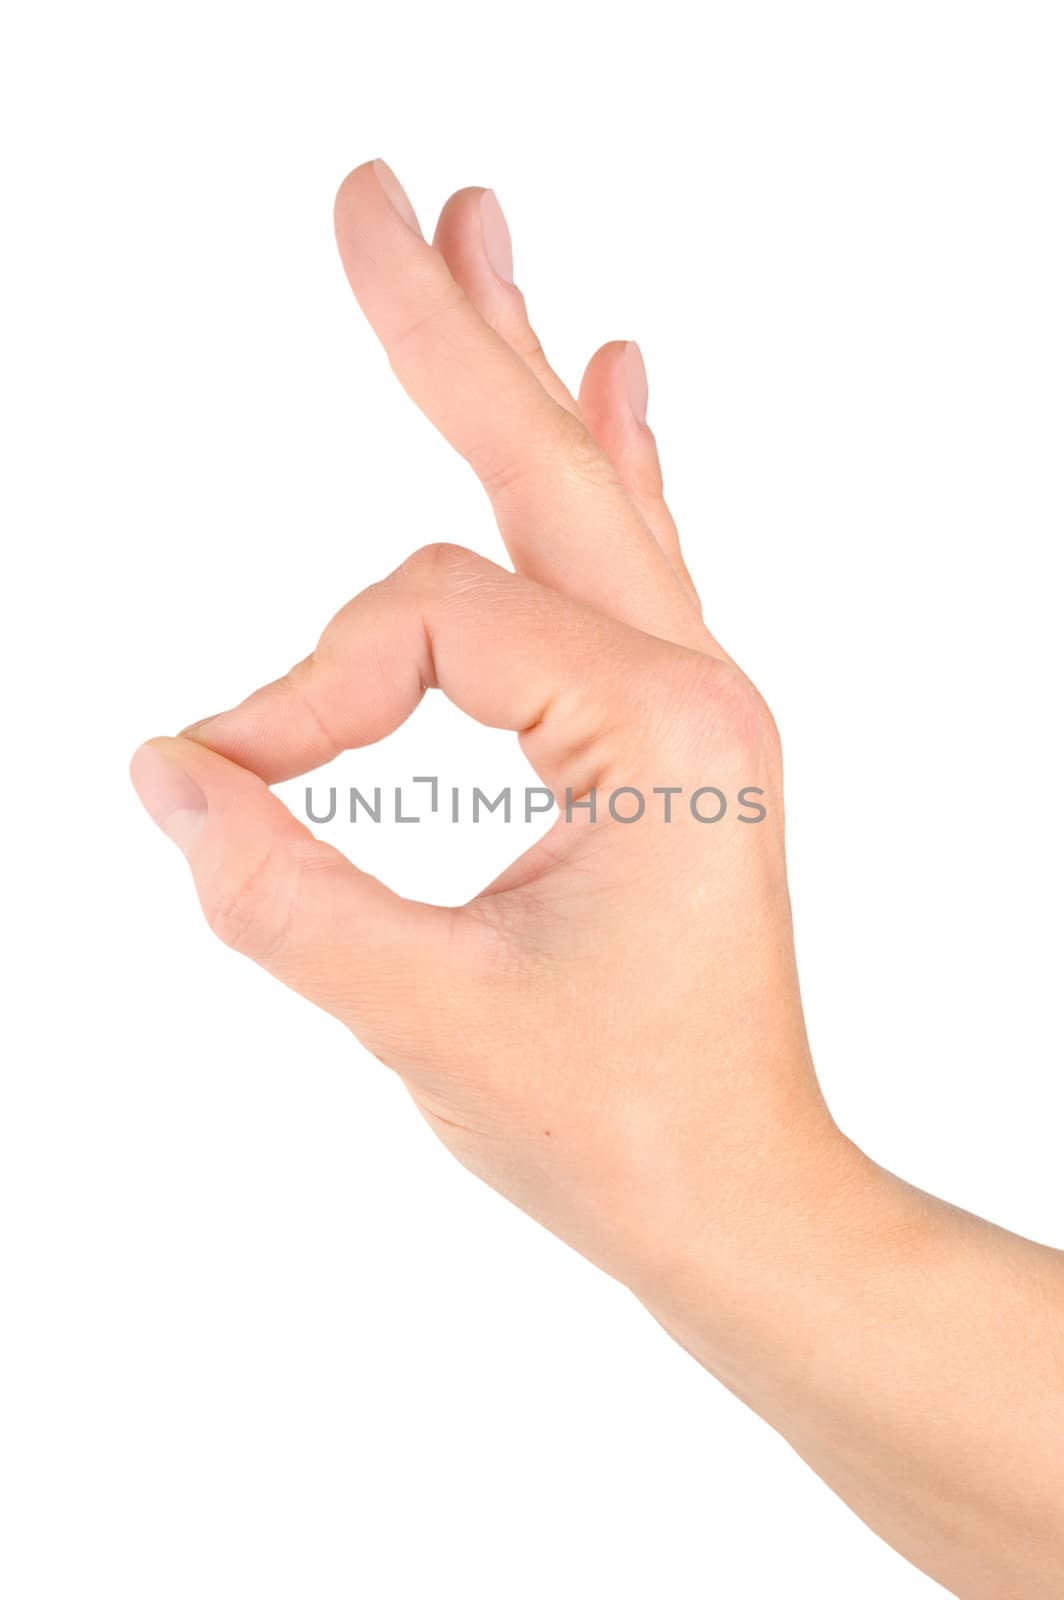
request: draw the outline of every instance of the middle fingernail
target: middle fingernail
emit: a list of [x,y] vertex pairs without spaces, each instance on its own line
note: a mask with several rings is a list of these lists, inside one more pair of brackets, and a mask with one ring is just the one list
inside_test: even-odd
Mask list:
[[421,230],[411,201],[391,168],[381,159],[377,159],[372,162],[373,171],[384,194],[396,212],[415,233],[420,234]]
[[493,191],[488,189],[481,195],[480,210],[482,237],[485,253],[492,269],[507,285],[514,282],[512,246],[509,230],[500,205]]

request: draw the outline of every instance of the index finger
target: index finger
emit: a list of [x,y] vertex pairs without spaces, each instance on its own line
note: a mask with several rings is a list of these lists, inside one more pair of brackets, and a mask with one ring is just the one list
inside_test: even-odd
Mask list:
[[518,731],[528,759],[557,795],[565,787],[582,794],[624,771],[627,782],[661,736],[662,718],[647,715],[650,705],[669,703],[689,668],[705,671],[719,665],[606,618],[456,546],[438,545],[419,552],[389,578],[358,595],[329,624],[316,650],[288,674],[260,689],[235,708],[186,730],[187,734],[272,784],[326,764],[342,751],[374,743],[393,731],[412,713],[427,688],[440,687],[459,708],[486,725]]

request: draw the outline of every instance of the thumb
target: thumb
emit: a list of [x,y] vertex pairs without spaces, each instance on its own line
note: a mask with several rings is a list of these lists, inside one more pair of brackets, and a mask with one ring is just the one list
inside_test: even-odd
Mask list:
[[413,1000],[438,1016],[438,1002],[453,989],[453,911],[405,900],[353,865],[340,852],[313,837],[260,778],[204,746],[184,738],[158,738],[138,748],[131,761],[130,778],[149,815],[186,855],[207,922],[223,943],[255,960],[286,984],[344,1021],[370,1048],[395,1062],[396,1049],[412,1033]]

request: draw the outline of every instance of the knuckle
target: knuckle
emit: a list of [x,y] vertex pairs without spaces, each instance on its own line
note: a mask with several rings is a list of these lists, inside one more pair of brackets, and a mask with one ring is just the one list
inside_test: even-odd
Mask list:
[[441,327],[454,319],[469,302],[463,290],[455,285],[410,320],[390,338],[388,349],[390,366],[399,374],[409,359],[424,358],[424,350],[440,335]]
[[559,416],[556,452],[568,473],[580,483],[592,487],[599,487],[616,482],[614,468],[580,417],[564,409]]
[[321,685],[343,660],[345,642],[343,629],[337,626],[334,619],[321,638],[313,653],[296,664],[280,681],[290,693],[294,704],[300,709],[307,726],[315,735],[323,763],[345,747],[345,736],[341,723],[332,724],[328,711],[329,695],[321,691]]
[[481,444],[466,448],[464,455],[493,503],[497,505],[520,489],[534,469],[529,459],[520,452],[516,454],[509,450],[502,452],[497,447],[490,449]]
[[429,545],[414,553],[393,577],[402,583],[409,584],[415,593],[418,602],[427,612],[454,607],[462,608],[491,592],[499,581],[500,570],[469,549],[450,543],[440,542]]
[[739,762],[757,762],[762,753],[779,751],[779,735],[768,707],[760,693],[742,671],[731,663],[717,658],[706,658],[698,663],[686,693],[688,709],[702,738],[708,738],[719,755],[734,757]]
[[546,362],[546,355],[540,339],[530,325],[526,321],[515,338],[515,347],[520,355],[531,364],[540,364]]
[[535,365],[546,362],[546,355],[541,342],[524,311],[522,302],[522,310],[510,337],[513,346],[526,362]]
[[760,712],[758,697],[748,679],[737,669],[725,663],[726,670],[717,672],[711,689],[710,710],[712,723],[718,737],[733,751],[744,754],[758,745],[760,734]]
[[768,705],[758,691],[754,690],[758,705],[762,741],[770,756],[778,763],[782,757],[782,742],[778,726]]
[[283,861],[276,849],[270,849],[252,868],[221,888],[205,905],[205,913],[210,930],[228,947],[262,964],[267,964],[279,954],[285,945],[295,898],[298,868],[292,861]]
[[471,551],[462,546],[444,541],[429,543],[412,554],[398,570],[396,576],[403,575],[417,582],[426,581],[444,585],[456,577],[469,572],[478,562],[477,556]]
[[631,482],[636,493],[647,500],[654,502],[662,501],[664,494],[664,480],[656,445],[651,437],[645,443],[633,461],[631,472]]
[[558,404],[555,415],[543,425],[543,431],[512,455],[500,460],[475,451],[467,456],[495,505],[520,496],[543,476],[558,475],[578,489],[596,489],[617,483],[615,470],[580,417]]

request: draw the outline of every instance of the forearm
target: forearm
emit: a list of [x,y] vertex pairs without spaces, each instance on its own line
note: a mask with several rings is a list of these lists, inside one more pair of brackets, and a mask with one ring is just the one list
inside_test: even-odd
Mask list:
[[796,1178],[779,1178],[772,1219],[764,1206],[746,1206],[748,1220],[726,1231],[715,1218],[640,1297],[674,1337],[746,1403],[772,1424],[857,1514],[909,1559],[966,1600],[1054,1597],[1064,1593],[1064,1256],[933,1199],[879,1169],[836,1134]]

